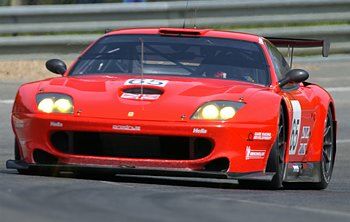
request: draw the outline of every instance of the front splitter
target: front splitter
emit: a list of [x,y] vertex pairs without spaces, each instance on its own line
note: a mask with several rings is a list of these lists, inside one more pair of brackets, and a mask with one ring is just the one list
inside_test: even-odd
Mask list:
[[139,175],[158,176],[162,177],[166,176],[171,177],[179,177],[202,178],[223,179],[244,180],[271,181],[275,173],[251,172],[253,173],[235,173],[219,172],[205,171],[183,170],[179,169],[159,168],[141,168],[129,166],[110,167],[110,166],[83,165],[61,164],[29,164],[23,161],[19,160],[8,160],[6,163],[6,167],[9,169],[26,170],[33,172],[39,172],[44,170],[57,173],[62,172],[79,172],[91,174],[103,174],[126,175]]

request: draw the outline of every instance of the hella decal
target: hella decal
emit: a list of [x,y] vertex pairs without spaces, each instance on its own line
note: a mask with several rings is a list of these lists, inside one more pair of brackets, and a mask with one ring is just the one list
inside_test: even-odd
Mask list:
[[246,154],[245,158],[246,160],[259,159],[264,159],[266,151],[264,150],[252,150],[250,146],[247,146],[246,149]]
[[133,131],[141,131],[141,127],[139,126],[122,125],[121,125],[113,125],[112,128],[114,130],[118,130]]
[[50,127],[63,127],[63,123],[59,122],[51,121],[50,123]]
[[140,84],[147,86],[152,86],[165,87],[168,82],[167,80],[163,80],[149,79],[129,79],[123,84],[126,85],[142,85]]
[[207,130],[203,128],[194,128],[193,131],[194,134],[206,134],[207,132]]

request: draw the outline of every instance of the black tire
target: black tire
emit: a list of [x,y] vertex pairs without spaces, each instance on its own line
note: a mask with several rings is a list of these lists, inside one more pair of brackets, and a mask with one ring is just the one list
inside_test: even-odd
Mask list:
[[329,109],[325,121],[324,138],[322,150],[322,154],[320,170],[321,174],[321,181],[312,185],[314,185],[314,189],[326,189],[328,186],[330,182],[332,175],[334,166],[336,149],[335,151],[335,138],[333,121],[333,117],[330,107]]
[[21,160],[21,157],[19,149],[18,141],[15,139],[14,142],[14,150],[15,160]]
[[286,142],[286,135],[287,137],[286,130],[287,128],[285,118],[285,113],[283,108],[281,105],[280,111],[278,127],[278,134],[275,142],[270,153],[266,169],[266,172],[271,172],[275,173],[274,177],[273,177],[272,181],[268,182],[252,181],[239,181],[239,185],[255,188],[265,188],[274,190],[282,188],[282,184],[285,171],[285,164]]
[[[22,159],[19,148],[18,140],[16,138],[14,141],[14,152],[15,160],[22,160]],[[28,170],[24,169],[17,169],[17,170],[19,174],[28,175],[32,174],[32,172]]]

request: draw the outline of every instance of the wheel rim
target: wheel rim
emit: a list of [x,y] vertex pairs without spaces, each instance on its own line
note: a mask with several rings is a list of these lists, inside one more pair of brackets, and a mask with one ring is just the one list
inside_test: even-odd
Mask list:
[[333,137],[333,133],[332,120],[330,115],[327,115],[326,124],[325,122],[324,137],[322,153],[322,166],[324,178],[327,182],[329,182],[331,175],[333,166],[334,150]]
[[286,138],[284,120],[284,115],[283,110],[281,110],[280,115],[278,133],[278,153],[279,169],[283,178],[284,163],[285,151],[286,141],[285,143]]

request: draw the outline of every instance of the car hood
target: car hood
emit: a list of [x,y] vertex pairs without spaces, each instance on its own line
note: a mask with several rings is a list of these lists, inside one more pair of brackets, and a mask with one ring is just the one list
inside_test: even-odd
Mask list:
[[141,120],[168,121],[175,121],[188,120],[201,105],[207,102],[217,100],[224,100],[237,101],[241,99],[245,100],[257,91],[266,88],[259,85],[236,81],[217,79],[180,77],[168,76],[146,76],[142,85],[144,93],[152,93],[145,96],[139,96],[140,84],[140,76],[130,75],[117,75],[113,76],[97,75],[88,75],[90,76],[70,77],[64,77],[49,79],[41,82],[39,88],[40,92],[47,92],[64,93],[72,96],[74,103],[75,116],[79,110],[80,116],[102,118],[126,119]]

